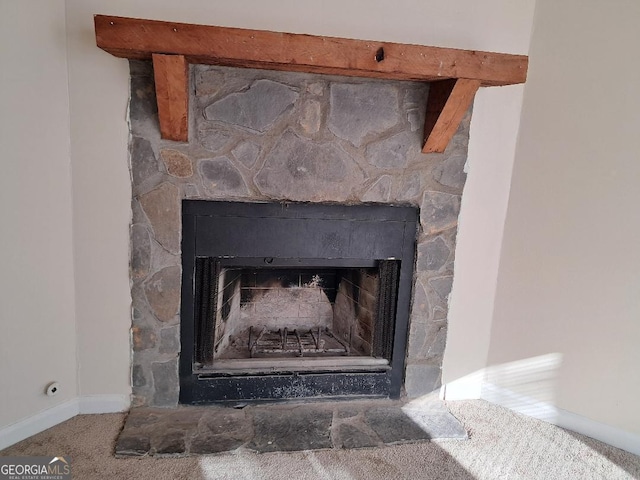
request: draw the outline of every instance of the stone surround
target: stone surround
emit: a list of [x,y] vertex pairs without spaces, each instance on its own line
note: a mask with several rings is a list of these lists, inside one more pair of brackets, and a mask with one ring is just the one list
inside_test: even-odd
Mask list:
[[160,139],[151,66],[148,62],[131,61],[130,140],[130,161],[132,185],[132,208],[130,277],[132,294],[133,406],[176,406],[178,401],[178,370],[179,338],[181,199],[266,201],[338,202],[352,204],[371,202],[420,206],[420,224],[407,356],[405,387],[410,398],[438,389],[447,328],[447,299],[451,289],[458,212],[465,176],[463,169],[466,158],[470,112],[465,117],[445,154],[421,154],[420,149],[428,85],[411,82],[386,81],[198,65],[191,67],[194,89],[191,93],[191,139],[185,144]]

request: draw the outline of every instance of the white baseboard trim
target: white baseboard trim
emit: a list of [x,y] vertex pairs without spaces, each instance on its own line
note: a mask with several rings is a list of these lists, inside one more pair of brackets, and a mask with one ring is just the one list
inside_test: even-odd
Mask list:
[[505,407],[528,416],[533,417],[572,431],[585,435],[636,455],[640,455],[640,435],[626,431],[616,427],[601,423],[575,413],[561,409],[549,403],[539,401],[485,381],[482,388],[482,399]]
[[477,399],[481,398],[481,394],[484,377],[484,370],[480,370],[466,376],[444,384],[441,388],[442,400],[464,400]]
[[130,403],[128,395],[93,395],[74,398],[56,406],[43,411],[0,429],[0,451],[16,443],[65,421],[79,414],[115,413],[128,410]]
[[79,397],[79,414],[91,414],[114,413],[127,411],[130,407],[130,400],[129,395],[87,395]]
[[561,427],[587,436],[634,454],[640,456],[640,435],[629,432],[606,424],[600,423],[566,410],[558,409],[558,416],[556,424]]
[[51,408],[47,409],[1,429],[0,430],[0,450],[8,447],[18,442],[43,431],[67,420],[77,415],[79,411],[79,405],[78,398],[73,398],[63,403]]

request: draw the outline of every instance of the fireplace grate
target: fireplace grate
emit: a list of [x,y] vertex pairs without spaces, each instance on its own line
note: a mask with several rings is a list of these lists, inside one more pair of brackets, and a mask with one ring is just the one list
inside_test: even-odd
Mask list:
[[250,326],[248,347],[250,357],[265,355],[289,356],[293,355],[300,356],[309,355],[313,356],[324,355],[348,355],[351,349],[349,344],[339,339],[328,328],[302,329],[289,330],[286,328],[274,330],[268,330],[265,326],[259,331]]

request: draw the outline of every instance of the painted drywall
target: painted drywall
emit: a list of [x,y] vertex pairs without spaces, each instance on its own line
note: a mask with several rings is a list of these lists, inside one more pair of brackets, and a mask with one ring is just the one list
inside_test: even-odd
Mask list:
[[[530,56],[531,64],[525,94],[495,301],[495,312],[488,359],[493,371],[498,372],[491,381],[498,386],[631,433],[640,434],[640,416],[637,408],[640,395],[640,252],[639,246],[640,232],[640,134],[640,64],[636,61],[640,35],[640,3],[632,0],[613,0],[609,2],[577,0],[538,0]],[[536,358],[555,358],[553,365],[531,370]],[[505,365],[521,366],[510,371]]]
[[[2,222],[0,243],[0,429],[20,421],[36,413],[65,403],[77,395],[76,334],[74,298],[71,178],[69,147],[69,119],[64,1],[30,2],[3,0],[0,4],[0,135],[2,173],[0,177],[0,218]],[[49,397],[44,394],[46,384],[57,380],[61,388],[56,396]]]
[[521,107],[523,90],[521,86],[510,86],[501,88],[481,89],[476,95],[471,126],[468,159],[468,178],[462,198],[456,253],[453,288],[449,300],[449,320],[448,335],[443,366],[443,382],[446,386],[446,398],[450,400],[480,398],[484,369],[487,361],[501,246]]
[[[197,23],[423,44],[514,53],[527,53],[533,16],[534,0],[492,0],[480,3],[470,0],[451,2],[441,0],[357,1],[346,2],[338,0],[319,2],[241,0],[233,2],[212,2],[203,0],[140,2],[104,0],[67,0],[71,115],[71,146],[74,186],[74,238],[76,247],[77,311],[79,330],[80,387],[82,394],[124,393],[129,391],[129,351],[128,234],[130,189],[127,166],[126,102],[128,95],[127,62],[113,57],[94,47],[92,15],[97,13]],[[522,86],[481,90],[476,102],[469,159],[470,169],[460,228],[456,277],[452,298],[450,330],[445,361],[445,380],[451,380],[485,366],[487,353],[499,248],[509,188],[513,151],[518,125]],[[467,334],[471,331],[485,333],[474,337]],[[478,254],[478,244],[484,246]]]

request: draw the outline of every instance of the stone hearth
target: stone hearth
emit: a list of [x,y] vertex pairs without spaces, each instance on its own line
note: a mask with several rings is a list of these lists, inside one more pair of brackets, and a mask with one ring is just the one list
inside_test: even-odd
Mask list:
[[417,396],[438,389],[447,328],[447,299],[451,289],[458,212],[465,176],[463,171],[468,140],[469,112],[444,154],[421,154],[423,116],[429,85],[422,83],[373,80],[209,66],[192,66],[191,137],[187,144],[161,140],[150,63],[131,61],[130,144],[132,191],[131,261],[133,380],[134,406],[176,406],[178,401],[178,380],[180,277],[180,203],[182,199],[225,200],[254,202],[281,201],[402,204],[420,206],[420,222],[406,367],[405,388],[409,396]]
[[212,406],[202,407],[182,407],[172,410],[145,407],[135,408],[130,413],[116,443],[115,452],[117,457],[129,457],[150,455],[163,456],[175,456],[209,454],[231,451],[248,451],[258,453],[327,449],[351,449],[420,442],[435,439],[467,439],[467,434],[461,423],[449,412],[444,403],[435,398],[413,405],[389,400],[364,401],[301,403],[249,406],[242,404],[231,407]]

